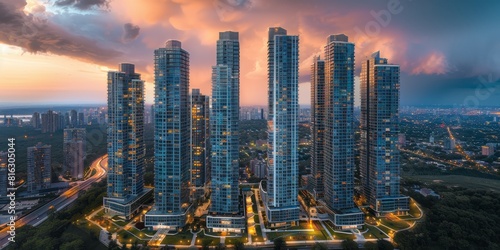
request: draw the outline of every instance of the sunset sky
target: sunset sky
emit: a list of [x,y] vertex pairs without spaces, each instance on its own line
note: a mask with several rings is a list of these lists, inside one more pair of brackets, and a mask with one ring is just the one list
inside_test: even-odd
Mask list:
[[0,105],[65,104],[102,104],[106,102],[106,71],[115,69],[120,62],[134,63],[147,84],[146,98],[148,103],[153,103],[153,51],[170,39],[180,40],[184,49],[190,53],[190,88],[200,88],[203,94],[211,94],[211,67],[215,62],[215,45],[219,31],[231,30],[240,32],[241,54],[241,82],[240,95],[242,105],[265,105],[267,90],[267,61],[266,48],[268,27],[280,26],[288,30],[289,34],[300,36],[300,104],[309,104],[309,74],[313,56],[322,55],[327,35],[344,32],[356,46],[356,71],[359,76],[361,60],[377,50],[392,63],[401,65],[401,105],[436,104],[459,105],[500,105],[500,14],[500,1],[444,1],[404,0],[367,1],[229,0],[45,0],[0,0]]

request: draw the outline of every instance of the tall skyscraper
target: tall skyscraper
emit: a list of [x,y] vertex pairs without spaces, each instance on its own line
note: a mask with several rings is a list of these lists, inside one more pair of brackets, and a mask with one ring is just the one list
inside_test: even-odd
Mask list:
[[71,110],[70,113],[70,121],[71,127],[77,127],[78,125],[78,114],[76,110]]
[[298,77],[299,55],[299,37],[295,35],[288,35],[285,29],[279,27],[269,28],[268,39],[268,113],[268,173],[267,190],[261,193],[264,201],[269,227],[278,227],[295,224],[299,221],[298,186],[299,181],[298,172],[298,156],[297,152],[298,144]]
[[150,109],[151,115],[151,123],[154,123],[155,115],[155,110],[154,105],[151,105],[151,111]]
[[61,124],[60,119],[61,119],[60,115],[51,110],[48,110],[47,113],[43,113],[41,116],[42,126],[42,133],[53,133],[61,128]]
[[34,129],[38,129],[41,128],[41,122],[40,113],[36,112],[34,112],[31,119],[31,124]]
[[200,89],[193,89],[191,96],[191,184],[195,190],[192,193],[193,201],[198,200],[203,198],[205,193],[208,189],[206,186],[208,180],[210,180],[208,171],[210,170],[210,123],[210,114],[209,97],[200,93]]
[[388,213],[406,213],[409,209],[409,198],[400,194],[400,159],[398,147],[399,119],[399,104],[400,70],[399,65],[388,64],[388,60],[380,57],[380,52],[374,52],[371,57],[363,62],[360,78],[361,84],[361,133],[360,166],[364,195],[368,203],[378,216],[382,216]]
[[7,186],[8,180],[8,154],[9,153],[0,151],[0,197],[5,197],[7,194],[7,190],[8,184]]
[[318,199],[322,198],[324,193],[324,185],[323,181],[324,171],[324,148],[325,140],[324,136],[325,128],[325,62],[318,57],[313,58],[313,63],[311,67],[311,140],[312,144],[310,153],[311,155],[311,172],[312,176],[310,193]]
[[181,42],[174,40],[168,40],[164,48],[160,48],[154,51],[155,73],[155,118],[154,123],[155,127],[154,136],[155,160],[154,167],[155,203],[152,209],[146,214],[145,225],[156,229],[162,228],[174,230],[185,225],[188,212],[191,208],[190,199],[190,152],[189,148],[190,136],[189,79],[189,53],[181,48]]
[[28,192],[34,192],[45,189],[50,188],[51,180],[51,145],[44,145],[40,142],[35,146],[27,148],[27,184]]
[[230,231],[241,232],[245,227],[245,219],[242,211],[240,194],[238,185],[239,183],[239,86],[240,64],[240,52],[239,35],[237,32],[228,31],[219,33],[219,38],[217,45],[216,65],[212,67],[212,113],[210,117],[211,139],[211,186],[212,190],[211,199],[211,205],[207,219],[207,227],[214,231]]
[[78,113],[78,125],[81,126],[85,125],[85,121],[84,114],[82,111],[82,113]]
[[119,71],[114,71],[108,72],[107,84],[108,88],[108,127],[107,131],[108,149],[108,173],[107,178],[108,182],[107,195],[103,200],[103,204],[106,212],[110,214],[122,216],[128,219],[134,214],[138,212],[141,206],[148,198],[151,193],[151,189],[144,188],[144,182],[143,178],[145,165],[144,157],[145,155],[144,134],[144,82],[140,78],[140,74],[135,72],[135,67],[133,64],[123,63],[119,65]]
[[324,201],[329,209],[333,212],[333,221],[337,229],[348,229],[361,227],[364,223],[364,214],[354,205],[354,173],[355,169],[354,158],[354,70],[354,44],[349,42],[347,36],[342,34],[328,36],[325,48],[325,106],[324,113],[325,117],[324,138]]
[[65,128],[71,125],[70,113],[67,112],[62,116],[61,117],[65,116],[64,117],[64,123],[60,124],[62,125],[61,128]]
[[84,168],[84,160],[86,156],[86,130],[82,128],[73,128],[71,129],[64,129],[64,133],[63,150],[64,159],[63,166],[64,176],[68,178],[80,179],[83,178]]

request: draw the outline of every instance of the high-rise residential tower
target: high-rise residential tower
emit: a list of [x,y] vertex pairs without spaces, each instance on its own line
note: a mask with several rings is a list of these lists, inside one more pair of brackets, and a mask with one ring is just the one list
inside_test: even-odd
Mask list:
[[312,145],[311,148],[311,169],[312,179],[310,182],[310,193],[317,199],[322,198],[324,193],[324,185],[323,181],[324,169],[324,148],[325,140],[324,136],[325,128],[325,62],[318,57],[313,57],[313,63],[311,67],[311,141]]
[[41,124],[40,113],[36,112],[34,112],[31,119],[31,124],[34,129],[38,129],[41,128]]
[[406,213],[409,209],[409,198],[400,194],[400,159],[398,147],[399,119],[399,104],[400,70],[399,65],[389,64],[387,59],[381,58],[379,52],[374,52],[369,59],[363,61],[360,78],[361,84],[361,131],[360,164],[361,176],[364,196],[370,206],[379,217],[389,213]]
[[105,211],[110,214],[122,216],[128,219],[134,214],[138,212],[142,204],[147,200],[151,193],[151,189],[144,188],[144,182],[143,178],[145,166],[144,121],[144,82],[140,78],[140,74],[136,73],[134,64],[123,63],[119,65],[119,71],[108,72],[107,84],[108,88],[108,126],[107,130],[108,150],[108,173],[107,178],[108,182],[107,195],[103,201]]
[[[62,128],[60,120],[61,118],[59,114],[51,110],[49,110],[45,113],[41,114],[41,123],[42,133],[53,133],[61,128]],[[63,120],[64,122],[64,118],[62,118]]]
[[268,139],[268,178],[266,191],[262,190],[262,195],[266,210],[269,227],[278,227],[296,224],[299,220],[298,187],[298,156],[297,152],[298,144],[298,77],[299,55],[299,37],[295,35],[288,35],[285,29],[278,27],[269,28],[268,39]]
[[63,153],[64,157],[63,166],[64,176],[68,178],[80,179],[83,178],[84,168],[84,160],[86,156],[86,130],[83,128],[72,128],[68,129],[64,129]]
[[85,123],[84,113],[82,112],[83,113],[78,113],[78,126],[82,126],[86,124]]
[[155,160],[154,165],[154,184],[155,188],[154,197],[155,203],[152,209],[145,216],[145,226],[156,229],[167,229],[174,230],[185,225],[188,213],[191,207],[190,198],[190,150],[189,146],[190,140],[189,75],[189,53],[181,47],[181,42],[174,40],[169,40],[164,47],[154,51],[155,74],[154,135]]
[[76,110],[71,110],[70,113],[70,122],[72,128],[73,126],[73,128],[78,126],[78,114]]
[[27,186],[28,192],[37,192],[37,191],[50,188],[51,180],[51,145],[44,145],[40,142],[35,146],[27,148]]
[[238,185],[239,183],[239,86],[240,64],[240,50],[239,35],[237,32],[227,31],[219,33],[219,38],[217,45],[216,65],[212,67],[212,112],[210,118],[211,140],[211,204],[207,218],[207,227],[214,231],[228,231],[241,232],[245,227],[245,220],[242,210],[242,204]]
[[209,97],[202,94],[199,89],[193,89],[191,96],[191,184],[194,190],[192,191],[193,201],[199,200],[203,200],[205,193],[208,191],[207,182],[209,180],[210,160],[210,115]]
[[355,169],[354,156],[354,85],[354,44],[349,42],[347,36],[343,34],[329,35],[325,49],[325,74],[324,145],[324,201],[326,205],[332,212],[333,221],[337,229],[343,229],[357,228],[362,226],[364,222],[364,218],[363,213],[354,205],[354,173]]

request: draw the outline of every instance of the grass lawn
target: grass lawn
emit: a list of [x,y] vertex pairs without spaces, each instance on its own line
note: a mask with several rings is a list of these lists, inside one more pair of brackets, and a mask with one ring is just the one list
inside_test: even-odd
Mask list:
[[192,235],[190,232],[186,232],[184,233],[179,233],[175,235],[166,235],[166,236],[162,242],[162,244],[173,245],[191,245]]
[[198,245],[202,245],[204,241],[210,241],[209,245],[212,246],[218,246],[220,242],[220,239],[218,238],[211,237],[204,234],[204,232],[201,232],[197,234],[196,243],[194,244]]
[[254,236],[252,234],[252,241],[255,242],[264,242],[262,235],[262,233],[260,225],[255,224],[257,225],[255,225],[256,233],[258,235]]
[[113,220],[114,223],[122,227],[123,227],[128,224],[128,222],[121,220],[116,220],[118,221]]
[[254,215],[254,220],[257,225],[258,223],[259,225],[260,221],[258,214]]
[[294,236],[298,234],[300,232],[295,232],[291,231],[293,232],[270,232],[266,233],[268,239],[272,241],[275,239],[280,238],[290,239],[287,237],[291,236]]
[[324,234],[320,231],[303,232],[297,231],[291,231],[287,232],[278,232],[266,233],[267,236],[269,240],[273,241],[273,240],[278,238],[282,238],[286,240],[325,240],[327,239]]
[[94,216],[104,216],[105,214],[105,213],[104,209],[102,209]]
[[225,244],[228,245],[233,245],[237,242],[239,241],[240,242],[247,243],[248,241],[248,240],[247,236],[243,237],[229,237],[225,239]]
[[333,235],[335,233],[332,227],[331,226],[329,221],[324,221],[326,222],[322,222],[326,225],[325,226],[330,233],[331,234]]
[[393,229],[398,230],[407,228],[411,225],[406,221],[402,220],[391,220],[386,218],[382,218],[381,221],[381,223]]
[[332,234],[335,240],[339,240],[352,239],[352,240],[356,239],[356,236],[354,234],[350,233],[345,233],[347,234],[341,233],[336,233],[336,232]]
[[408,215],[401,215],[403,216],[398,216],[399,218],[403,220],[407,220],[416,219],[414,216]]
[[143,240],[148,240],[152,238],[145,235],[145,234],[136,228],[134,227],[130,227],[132,228],[128,229],[129,232],[135,234],[135,235]]
[[389,234],[391,231],[392,230],[384,226],[380,225],[377,227],[384,232],[388,235],[389,235]]
[[259,210],[257,210],[257,201],[255,199],[255,195],[256,194],[252,195],[252,204],[253,202],[252,207],[254,213],[257,214],[259,213]]
[[138,242],[138,244],[147,244],[148,240],[146,240],[142,241],[133,236],[134,235],[125,230],[122,230],[117,233],[118,234],[117,237],[120,242],[123,243],[131,244],[135,242]]
[[317,231],[321,232],[324,238],[326,239],[330,239],[330,238],[327,232],[324,228],[319,221],[313,221],[313,224],[312,224],[315,231]]
[[365,234],[362,235],[367,239],[379,239],[386,238],[387,236],[381,232],[376,228],[373,226],[365,226],[369,229],[368,230]]

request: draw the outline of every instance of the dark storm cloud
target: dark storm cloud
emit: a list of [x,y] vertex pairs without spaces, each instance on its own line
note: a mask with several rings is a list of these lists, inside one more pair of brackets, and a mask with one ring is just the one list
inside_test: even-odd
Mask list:
[[85,61],[106,61],[119,56],[121,52],[111,49],[102,48],[93,41],[83,36],[74,35],[57,25],[42,17],[31,14],[25,14],[23,11],[27,1],[13,0],[7,0],[0,3],[0,33],[0,42],[21,47],[26,51],[32,53],[45,52],[78,58]]
[[82,10],[87,10],[95,8],[109,8],[109,0],[56,0],[55,3],[56,6],[67,7],[73,7]]
[[138,36],[140,31],[140,27],[136,25],[134,25],[130,23],[126,23],[125,25],[124,23],[124,31],[122,39],[125,42],[129,42],[133,40]]

